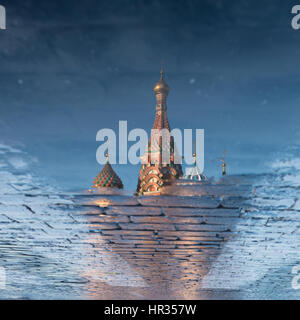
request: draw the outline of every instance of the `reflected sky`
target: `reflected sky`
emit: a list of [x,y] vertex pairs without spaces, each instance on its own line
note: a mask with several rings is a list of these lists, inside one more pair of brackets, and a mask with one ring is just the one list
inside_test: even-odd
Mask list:
[[[183,1],[109,1],[88,0],[81,3],[67,0],[46,2],[1,0],[7,11],[7,31],[0,31],[0,82],[1,86],[0,117],[1,140],[21,143],[37,160],[36,169],[39,175],[65,189],[88,189],[100,168],[95,159],[97,144],[95,140],[96,132],[102,128],[118,129],[118,120],[128,120],[128,129],[139,127],[149,130],[154,120],[155,98],[152,89],[159,76],[160,65],[163,60],[167,81],[171,89],[168,101],[168,114],[172,128],[205,128],[205,171],[209,176],[218,175],[221,171],[214,159],[220,156],[225,147],[228,151],[228,173],[263,172],[271,170],[269,164],[288,145],[299,143],[299,130],[300,76],[297,68],[300,31],[293,30],[290,24],[293,1],[263,0],[258,3],[249,0]],[[116,166],[118,173],[128,190],[135,190],[139,166]]]

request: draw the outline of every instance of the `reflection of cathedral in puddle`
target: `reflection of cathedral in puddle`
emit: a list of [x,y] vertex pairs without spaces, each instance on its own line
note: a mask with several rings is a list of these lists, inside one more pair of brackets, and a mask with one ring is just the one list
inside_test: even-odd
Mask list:
[[[165,298],[188,299],[199,297],[199,291],[200,281],[208,271],[210,263],[218,253],[221,239],[217,239],[202,232],[184,232],[176,231],[174,225],[181,222],[179,216],[173,216],[170,208],[140,208],[130,207],[110,207],[103,209],[96,209],[85,212],[90,232],[86,241],[90,245],[86,246],[87,254],[86,268],[83,276],[90,280],[86,285],[88,297],[103,298]],[[118,229],[108,224],[123,221],[122,228],[127,225],[128,229]],[[145,225],[147,210],[153,225],[152,231],[149,224]],[[165,211],[165,216],[157,215],[161,210]],[[131,227],[129,221],[134,221]]]
[[161,71],[161,78],[155,85],[154,90],[156,97],[156,113],[150,140],[149,141],[145,153],[142,157],[142,163],[139,175],[136,193],[140,195],[160,195],[163,186],[169,185],[183,175],[180,157],[176,149],[174,138],[170,133],[171,131],[167,115],[167,98],[170,90],[168,85],[164,79],[163,71]]
[[[119,197],[116,204],[116,198],[101,196],[101,188],[113,190],[123,188],[123,183],[112,168],[107,157],[107,163],[95,179],[93,186],[99,197],[93,199],[89,205],[93,206],[85,215],[90,231],[88,239],[86,267],[84,277],[90,280],[87,285],[88,295],[103,299],[146,298],[166,298],[189,299],[201,297],[199,292],[200,282],[209,269],[210,262],[214,260],[224,239],[219,233],[225,232],[226,227],[220,227],[219,222],[214,221],[207,223],[213,210],[207,210],[199,208],[199,200],[194,200],[190,196],[184,201],[189,204],[185,207],[178,197],[150,197],[165,194],[180,196],[191,195],[193,185],[209,186],[209,181],[199,169],[196,162],[196,153],[193,154],[194,164],[183,178],[182,166],[177,161],[179,156],[172,136],[168,137],[166,145],[160,135],[154,135],[148,144],[140,171],[137,188],[137,195],[146,197],[131,198]],[[169,88],[161,71],[161,77],[154,89],[156,97],[156,113],[153,128],[159,132],[163,129],[170,133],[170,127],[167,116],[167,97],[169,93]],[[169,163],[163,163],[164,152],[168,150]],[[206,208],[211,208],[212,203],[208,202]],[[202,191],[197,189],[196,192],[199,197]],[[218,203],[212,208],[218,208]],[[148,202],[141,205],[141,201]],[[198,203],[188,203],[194,201]]]

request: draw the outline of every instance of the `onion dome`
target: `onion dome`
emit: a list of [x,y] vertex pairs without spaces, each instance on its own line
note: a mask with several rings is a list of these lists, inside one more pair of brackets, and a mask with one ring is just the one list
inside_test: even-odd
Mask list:
[[159,72],[161,73],[161,77],[159,81],[156,84],[154,88],[154,89],[155,94],[161,94],[159,93],[167,95],[169,94],[169,92],[170,89],[168,85],[164,80],[163,75],[163,71]]
[[191,168],[187,168],[186,173],[183,177],[183,179],[186,179],[196,181],[206,181],[208,180],[206,176],[203,172],[201,172],[197,165],[196,158],[196,153],[193,154],[194,163],[192,167]]
[[107,159],[107,161],[105,165],[101,171],[96,177],[93,182],[93,188],[102,188],[100,187],[109,188],[117,188],[121,189],[123,188],[123,184],[121,180],[112,168],[111,164],[109,162],[108,155],[106,155]]

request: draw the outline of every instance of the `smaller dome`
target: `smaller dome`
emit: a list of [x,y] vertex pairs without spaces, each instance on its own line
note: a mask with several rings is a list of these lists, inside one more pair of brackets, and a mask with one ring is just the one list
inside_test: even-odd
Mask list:
[[93,182],[93,188],[103,187],[108,188],[117,188],[121,189],[123,188],[123,184],[121,180],[112,168],[108,160],[108,154],[107,157],[107,161],[105,165],[101,171],[96,177]]
[[154,89],[155,94],[164,93],[162,94],[168,95],[170,89],[166,82],[164,80],[163,75],[163,71],[161,71],[161,77],[160,79],[156,84],[154,88]]

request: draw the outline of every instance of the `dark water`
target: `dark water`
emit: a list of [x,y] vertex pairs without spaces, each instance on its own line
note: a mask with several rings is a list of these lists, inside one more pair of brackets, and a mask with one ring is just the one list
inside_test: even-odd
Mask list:
[[[1,144],[0,181],[0,263],[2,273],[0,288],[0,298],[43,299],[238,299],[299,299],[300,291],[292,288],[292,268],[300,263],[299,247],[300,217],[299,187],[300,183],[300,160],[296,157],[297,149],[272,164],[272,174],[228,176],[217,184],[202,186],[184,186],[170,191],[173,195],[157,197],[134,197],[126,193],[94,195],[82,192],[72,193],[61,193],[31,173],[34,160],[21,150]],[[6,285],[4,289],[3,269],[6,275]]]

